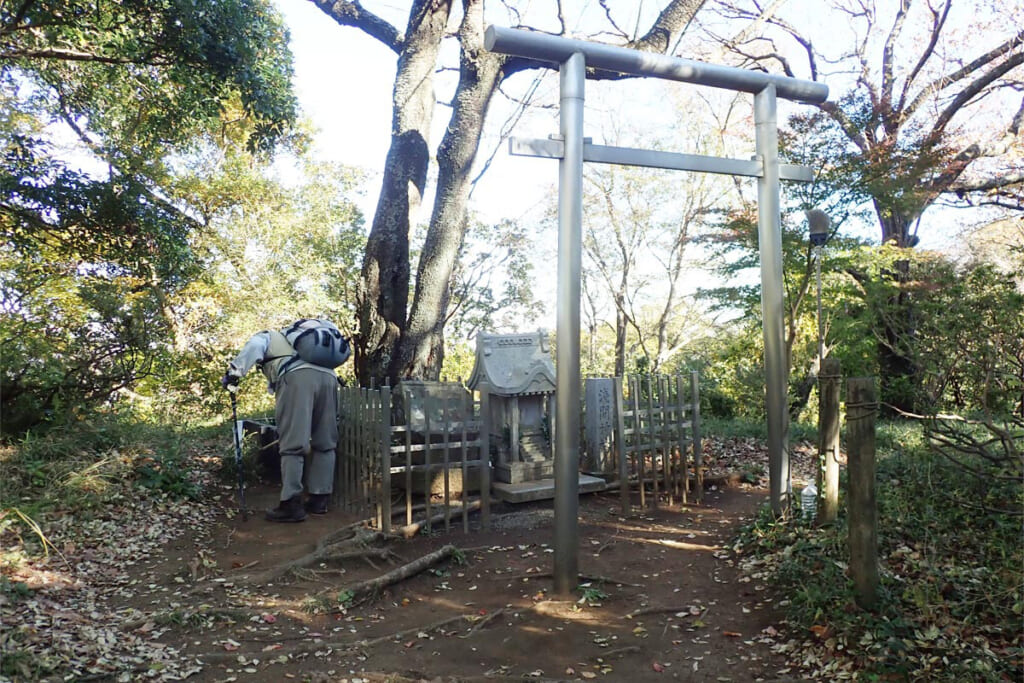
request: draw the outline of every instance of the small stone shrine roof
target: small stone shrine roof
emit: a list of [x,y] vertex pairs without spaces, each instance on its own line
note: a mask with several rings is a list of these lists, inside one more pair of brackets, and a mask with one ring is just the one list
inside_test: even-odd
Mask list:
[[498,334],[478,333],[475,366],[467,384],[472,389],[476,389],[481,382],[489,383],[491,395],[511,396],[554,393],[556,386],[555,370],[550,355],[550,346],[545,331],[540,330],[530,333]]

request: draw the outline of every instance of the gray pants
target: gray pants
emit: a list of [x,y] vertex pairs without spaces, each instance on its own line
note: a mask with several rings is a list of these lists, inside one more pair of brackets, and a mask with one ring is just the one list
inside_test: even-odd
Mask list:
[[337,414],[338,396],[338,383],[335,374],[311,368],[299,368],[285,373],[278,381],[276,389],[275,418],[278,431],[281,460],[282,490],[279,498],[284,501],[302,493],[305,455],[310,452],[311,458],[308,479],[309,493],[314,494],[328,494],[332,493],[338,434]]

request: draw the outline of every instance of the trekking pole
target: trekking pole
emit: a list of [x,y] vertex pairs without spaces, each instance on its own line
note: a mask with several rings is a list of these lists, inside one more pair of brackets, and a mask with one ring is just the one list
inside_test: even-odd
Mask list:
[[236,396],[237,386],[229,384],[228,388],[231,397],[232,415],[233,419],[232,428],[234,437],[235,451],[235,460],[238,479],[238,491],[240,510],[243,522],[247,520],[247,512],[245,500],[244,480],[242,464],[242,459],[241,444],[238,430],[237,407],[237,401]]

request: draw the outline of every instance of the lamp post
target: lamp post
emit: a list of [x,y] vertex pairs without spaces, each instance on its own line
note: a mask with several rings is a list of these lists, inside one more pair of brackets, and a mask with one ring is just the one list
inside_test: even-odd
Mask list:
[[812,252],[816,267],[818,341],[818,370],[820,374],[824,358],[823,322],[822,317],[821,263],[822,251],[829,238],[829,233],[831,222],[827,214],[819,209],[811,209],[806,212],[809,228],[809,237],[812,248]]

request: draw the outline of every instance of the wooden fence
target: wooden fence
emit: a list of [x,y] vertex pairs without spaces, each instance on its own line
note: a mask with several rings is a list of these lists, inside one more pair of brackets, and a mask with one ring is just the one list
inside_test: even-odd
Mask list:
[[[480,509],[482,526],[489,526],[490,466],[489,450],[481,436],[488,433],[486,423],[488,394],[484,388],[478,399],[455,383],[444,396],[430,396],[419,399],[405,392],[400,401],[389,386],[376,389],[341,387],[339,404],[339,440],[335,491],[345,509],[370,518],[376,528],[390,534],[396,525],[407,535],[442,524],[447,531],[460,516],[463,529],[469,531],[468,513]],[[409,415],[404,424],[392,424],[392,415]],[[413,500],[418,492],[422,501],[415,506]],[[404,513],[404,525],[394,521]],[[395,507],[403,497],[405,506]]]
[[[671,506],[676,498],[685,504],[688,500],[692,472],[696,499],[700,502],[703,496],[703,472],[698,373],[693,371],[688,380],[683,375],[671,376],[640,375],[627,377],[625,385],[622,378],[615,378],[616,452],[619,482],[637,481],[641,508],[656,507],[660,488]],[[623,512],[630,509],[629,487],[622,485],[620,491]]]
[[[469,513],[480,509],[482,527],[489,527],[491,476],[490,445],[487,441],[490,397],[485,384],[475,395],[458,384],[433,383],[440,395],[417,396],[404,389],[398,397],[389,386],[376,389],[341,387],[339,405],[339,440],[334,497],[346,510],[369,519],[375,527],[389,534],[396,529],[407,535],[441,525],[447,530],[460,520],[463,530],[469,531]],[[676,500],[687,504],[692,474],[697,502],[702,501],[703,477],[698,381],[696,371],[688,379],[683,376],[634,376],[614,379],[615,410],[614,441],[623,510],[630,510],[630,482],[638,483],[641,508],[656,507],[659,495],[665,495],[670,505]],[[393,424],[393,415],[403,415],[402,424]]]

